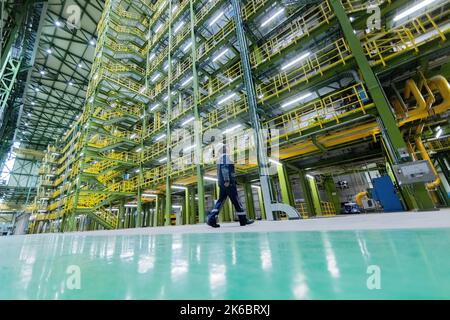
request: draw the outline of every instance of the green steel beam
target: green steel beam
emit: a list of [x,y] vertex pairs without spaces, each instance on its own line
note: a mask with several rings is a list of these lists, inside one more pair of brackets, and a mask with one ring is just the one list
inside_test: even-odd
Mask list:
[[302,191],[304,200],[306,203],[308,210],[308,216],[315,216],[317,213],[315,209],[313,197],[308,179],[305,175],[305,171],[303,170],[297,170],[298,172],[299,177]]
[[332,176],[326,176],[324,180],[324,184],[326,192],[330,202],[332,202],[338,215],[340,212],[340,208],[341,206],[337,188]]
[[244,187],[246,206],[246,210],[248,215],[251,219],[255,219],[256,214],[255,213],[254,201],[253,196],[253,191],[250,183],[249,182],[245,182],[247,183],[244,183]]
[[283,165],[277,165],[277,170],[280,187],[281,191],[282,199],[283,203],[293,206],[295,206],[295,201],[292,189],[292,185],[290,180],[285,166]]

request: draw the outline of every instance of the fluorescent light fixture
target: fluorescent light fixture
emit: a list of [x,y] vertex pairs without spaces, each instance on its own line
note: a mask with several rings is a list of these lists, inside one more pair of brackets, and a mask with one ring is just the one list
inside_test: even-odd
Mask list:
[[257,185],[251,185],[252,188],[256,189],[260,189],[261,187]]
[[149,60],[153,60],[153,57],[154,59],[156,55],[155,54],[155,53],[153,53],[149,56]]
[[136,208],[139,206],[136,204],[127,204],[123,207],[130,208]]
[[78,65],[79,68],[82,68],[82,64],[80,62]]
[[89,44],[93,46],[94,44],[95,46],[95,42],[92,38],[89,42]]
[[172,185],[171,188],[177,190],[187,190],[187,188],[182,186]]
[[145,193],[141,195],[142,197],[151,198],[155,198],[158,196],[155,194],[145,194]]
[[187,52],[192,45],[192,41],[188,43],[183,49],[184,52]]
[[213,59],[213,62],[215,62],[224,56],[229,50],[228,48],[223,51]]
[[269,162],[273,163],[277,165],[281,165],[280,166],[283,164],[271,158],[269,158]]
[[61,26],[61,22],[57,20],[55,22],[55,26],[60,27]]
[[192,145],[182,150],[185,152],[187,152],[195,148],[196,146],[196,144]]
[[151,79],[152,82],[154,82],[159,78],[161,77],[161,74],[159,73],[157,74],[152,78]]
[[218,180],[219,179],[211,177],[205,176],[204,175],[204,180],[212,181],[217,182]]
[[222,12],[219,14],[211,21],[209,25],[210,27],[214,25],[224,14],[224,12]]
[[239,125],[236,125],[227,129],[223,132],[223,134],[227,134],[234,131],[235,130],[243,126],[241,124],[237,124]]
[[163,134],[161,135],[155,139],[155,141],[159,141],[166,137],[166,134]]
[[45,51],[49,54],[53,53],[52,52],[52,50],[50,48]]
[[135,133],[131,135],[130,138],[131,139],[133,139],[137,137],[137,133],[136,135]]
[[178,5],[175,5],[172,9],[172,13],[173,13],[178,9]]
[[269,18],[262,23],[261,26],[262,27],[264,27],[270,23],[279,16],[283,13],[284,13],[285,9],[285,8],[281,8],[283,9],[280,9],[276,12]]
[[152,107],[151,107],[150,111],[154,111],[156,109],[161,105],[159,104],[160,103],[156,104]]
[[183,122],[182,125],[183,126],[184,126],[189,123],[195,120],[195,117],[191,116],[193,117],[191,117]]
[[193,80],[193,76],[192,76],[186,80],[182,83],[182,87],[184,87],[185,86]]
[[310,175],[311,174],[306,174],[305,176],[310,179],[315,179],[314,176]]
[[181,22],[174,30],[175,35],[181,28],[184,24],[184,20],[183,22]]
[[41,75],[45,75],[45,71],[43,70],[41,70],[40,73]]
[[138,153],[142,151],[142,148],[138,148],[138,150],[137,148],[135,152]]
[[31,101],[31,105],[35,105],[35,104],[34,100],[32,103]]
[[142,94],[143,93],[146,91],[146,87],[144,85],[140,90],[139,92]]
[[438,139],[442,136],[443,132],[443,129],[441,128],[439,128],[436,134],[435,138]]
[[135,173],[139,173],[140,171],[140,169],[136,169],[135,172]]
[[406,10],[394,17],[394,20],[395,22],[400,20],[406,17],[435,2],[437,0],[423,0],[419,2],[419,3],[412,7]]
[[167,161],[167,157],[165,157],[159,160],[158,161],[159,163],[163,163]]
[[290,62],[282,67],[282,70],[285,70],[291,67],[311,55],[311,54],[312,53],[308,52],[304,54]]
[[218,102],[219,106],[220,105],[228,101],[234,97],[237,96],[236,93],[233,93],[229,95]]
[[155,30],[155,33],[158,33],[161,29],[163,25],[162,26],[161,22]]
[[182,209],[182,206],[178,205],[172,205],[172,208],[177,209]]
[[68,84],[71,86],[75,85],[74,84],[71,80]]
[[36,92],[39,92],[40,90],[37,86],[35,89]]
[[308,93],[306,94],[301,96],[293,100],[282,105],[281,108],[285,108],[289,106],[293,105],[313,95],[311,94],[313,93]]

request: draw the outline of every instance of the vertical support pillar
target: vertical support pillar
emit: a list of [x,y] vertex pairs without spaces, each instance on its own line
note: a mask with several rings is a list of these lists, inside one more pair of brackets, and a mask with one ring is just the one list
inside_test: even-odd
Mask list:
[[274,213],[282,211],[287,213],[290,218],[299,218],[300,216],[294,207],[279,203],[274,203],[271,194],[269,167],[270,164],[263,143],[264,139],[260,121],[257,109],[256,93],[252,75],[247,41],[244,30],[244,25],[241,13],[241,1],[237,0],[231,0],[234,12],[234,17],[236,28],[236,33],[239,46],[245,88],[246,90],[249,108],[250,118],[255,137],[257,158],[260,180],[267,217],[270,220],[274,220]]
[[[384,139],[388,147],[387,148],[394,163],[399,163],[403,161],[410,161],[411,157],[408,152],[407,146],[398,127],[389,102],[376,75],[373,71],[365,55],[364,51],[358,38],[355,34],[350,21],[340,0],[329,0],[332,8],[341,26],[343,32],[369,90],[380,118],[380,124]],[[426,189],[424,184],[418,184],[410,187],[413,192],[409,192],[409,190],[404,190],[403,194],[411,199],[406,200],[415,206],[413,209],[433,209],[434,207]]]
[[311,192],[314,208],[316,215],[322,215],[321,202],[319,193],[315,179],[312,177],[306,176]]
[[[195,28],[195,16],[193,0],[190,0],[190,6],[191,40],[192,44],[191,46],[193,81],[193,95],[194,113],[195,121],[194,128],[195,146],[196,150],[195,155],[197,180],[198,198],[198,208],[199,220],[201,223],[205,222],[205,192],[202,167],[203,161],[202,138],[202,124],[198,106],[199,94],[199,88],[197,66],[197,50]],[[194,199],[195,201],[195,194]]]
[[300,170],[298,174],[299,174],[299,177],[302,191],[304,199],[305,200],[308,211],[308,215],[309,217],[314,216],[316,215],[316,211],[315,208],[312,194],[309,182],[303,170]]
[[341,203],[340,205],[340,200],[336,186],[332,176],[327,176],[324,181],[325,189],[327,193],[329,199],[333,204],[336,211],[336,215],[340,213]]
[[182,222],[180,223],[184,224],[182,225],[189,224],[189,218],[191,214],[191,208],[190,201],[192,189],[192,188],[187,187],[185,191],[185,199],[182,211],[183,216],[182,218]]
[[286,167],[283,165],[277,165],[277,170],[280,186],[282,198],[283,203],[293,206],[295,206],[295,201],[294,197],[290,180],[287,171]]
[[118,216],[119,214],[119,223],[118,225],[120,229],[123,229],[125,224],[125,201],[124,199],[120,201],[119,207],[119,211]]
[[[445,162],[445,158],[443,156],[439,155],[438,155],[437,159],[438,163],[439,166],[445,179],[446,180],[448,185],[450,185],[450,171],[447,166]],[[442,196],[444,200],[446,206],[450,206],[450,198],[449,194],[442,183],[441,182],[440,188]]]
[[170,176],[171,172],[171,129],[172,103],[171,80],[172,82],[172,32],[172,0],[169,0],[169,26],[168,30],[169,34],[168,69],[168,87],[167,91],[168,99],[166,115],[167,113],[166,122],[167,120],[166,136],[167,146],[166,153],[167,163],[166,182],[166,187],[165,220],[164,225],[168,226],[171,225],[170,217],[172,210],[171,180]]
[[261,218],[262,220],[266,220],[267,219],[266,212],[264,207],[264,203],[263,198],[261,187],[258,187],[258,197],[260,208],[261,214]]
[[255,215],[255,210],[253,196],[253,191],[250,183],[248,182],[247,181],[244,185],[245,196],[246,204],[246,208],[247,214],[251,219],[255,219],[256,213]]

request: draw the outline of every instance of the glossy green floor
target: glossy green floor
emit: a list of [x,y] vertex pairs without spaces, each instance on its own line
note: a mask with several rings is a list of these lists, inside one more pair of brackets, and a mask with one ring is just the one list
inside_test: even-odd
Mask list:
[[[138,235],[112,235],[102,236],[82,234],[0,237],[0,299],[356,299],[400,298],[407,299],[450,298],[450,229],[409,229],[401,230],[277,232]],[[368,290],[367,280],[374,287],[380,279],[381,289]],[[367,274],[379,267],[380,274]],[[81,287],[77,290],[78,272]]]

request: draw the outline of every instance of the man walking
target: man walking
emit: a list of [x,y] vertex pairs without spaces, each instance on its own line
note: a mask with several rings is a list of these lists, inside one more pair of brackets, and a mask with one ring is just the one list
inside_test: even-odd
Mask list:
[[219,193],[219,198],[215,205],[214,209],[207,215],[207,224],[215,229],[221,226],[217,222],[217,218],[222,207],[228,197],[229,197],[235,209],[239,219],[240,225],[243,226],[254,223],[253,220],[248,219],[244,209],[240,202],[237,189],[234,164],[231,159],[227,151],[227,146],[224,144],[219,150],[219,155],[217,163],[217,175],[220,192]]

